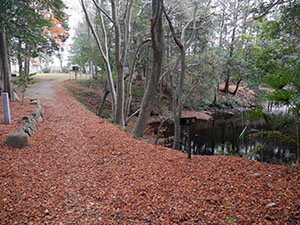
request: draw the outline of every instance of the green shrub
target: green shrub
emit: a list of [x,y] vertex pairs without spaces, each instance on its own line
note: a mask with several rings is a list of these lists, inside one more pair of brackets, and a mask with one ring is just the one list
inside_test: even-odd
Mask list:
[[22,95],[22,104],[24,104],[24,102],[25,92],[26,92],[29,85],[37,82],[31,77],[37,74],[35,73],[31,73],[33,74],[25,74],[17,76],[13,81],[12,79],[12,83],[18,87],[22,89],[20,91]]
[[43,68],[42,71],[44,73],[50,73],[51,72],[50,68]]

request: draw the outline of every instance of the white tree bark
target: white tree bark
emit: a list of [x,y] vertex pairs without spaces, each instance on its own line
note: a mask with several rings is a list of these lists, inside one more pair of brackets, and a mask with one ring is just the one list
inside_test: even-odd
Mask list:
[[[134,1],[132,0],[127,0],[126,3],[124,18],[123,29],[121,29],[120,24],[121,19],[118,13],[120,9],[120,1],[110,0],[111,6],[111,16],[102,8],[100,3],[99,5],[95,0],[92,1],[98,10],[100,15],[101,29],[103,36],[101,40],[99,38],[92,25],[88,14],[85,6],[83,0],[81,0],[82,6],[86,15],[87,20],[93,34],[95,38],[103,59],[108,79],[110,90],[113,100],[113,117],[114,121],[124,127],[124,68],[126,60],[127,52],[129,47],[130,39],[131,25],[131,21],[132,9]],[[114,29],[114,46],[115,50],[114,55],[117,73],[117,90],[115,90],[114,83],[112,77],[112,71],[108,53],[109,51],[108,47],[107,34],[103,18],[103,14],[113,25]],[[122,31],[124,32],[122,36]]]
[[124,70],[124,65],[126,60],[126,56],[128,49],[130,40],[131,22],[131,15],[133,3],[133,0],[128,0],[126,4],[125,12],[124,31],[123,40],[121,34],[121,30],[119,22],[120,19],[117,13],[118,9],[114,0],[111,0],[112,20],[114,25],[115,37],[115,59],[117,70],[118,77],[117,82],[117,98],[116,121],[117,123],[124,127]]
[[96,31],[91,21],[85,5],[84,0],[81,0],[81,5],[86,17],[87,22],[90,28],[95,39],[99,50],[103,60],[107,77],[107,79],[112,100],[112,118],[115,122],[116,120],[116,104],[117,100],[116,96],[117,96],[115,88],[111,69],[111,65],[109,59],[107,38],[107,34],[102,14],[101,12],[99,17],[100,17],[102,36],[101,42]]

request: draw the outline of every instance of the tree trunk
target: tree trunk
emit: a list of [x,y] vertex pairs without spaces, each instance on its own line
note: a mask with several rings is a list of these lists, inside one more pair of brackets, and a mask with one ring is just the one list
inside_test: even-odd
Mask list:
[[[227,67],[226,77],[225,81],[225,85],[224,90],[225,94],[229,94],[229,89],[231,74],[231,67],[233,63],[233,57],[235,40],[236,36],[236,32],[238,24],[237,25],[238,17],[238,12],[237,5],[236,7],[233,14],[233,23],[234,25],[231,37],[231,40],[229,50],[229,58],[226,65]],[[235,4],[237,4],[237,1],[235,1]]]
[[4,28],[0,33],[0,56],[2,65],[3,81],[4,85],[3,86],[3,91],[8,93],[10,99],[13,97],[11,83],[10,79],[11,75],[9,59],[8,55],[8,51],[6,41],[6,34]]
[[240,78],[237,83],[236,86],[235,90],[231,93],[231,94],[235,96],[236,95],[239,88],[239,86],[242,80],[242,78]]
[[216,104],[218,100],[219,85],[219,83],[218,78],[215,85],[215,88],[214,97],[213,104]]
[[3,90],[3,74],[2,65],[1,56],[0,58],[0,94]]
[[[132,90],[133,76],[135,69],[136,62],[137,60],[137,56],[139,51],[143,44],[144,44],[151,41],[151,39],[147,39],[143,41],[139,44],[139,45],[135,52],[133,61],[131,67],[129,76],[127,86],[127,92],[125,108],[124,116],[127,117],[129,115],[130,111],[131,104],[132,98]],[[140,70],[138,70],[138,74],[140,74]]]
[[63,70],[63,54],[62,56],[63,52],[63,51],[61,47],[60,46],[59,51],[58,57],[60,64],[60,71],[62,74]]
[[19,75],[23,75],[23,63],[22,58],[20,53],[19,52],[17,57],[18,61],[19,73]]
[[30,62],[28,58],[26,56],[25,60],[24,73],[27,77],[29,75],[30,71]]
[[87,22],[89,26],[96,41],[97,45],[102,57],[106,73],[109,86],[110,93],[112,97],[112,118],[115,122],[116,118],[116,95],[117,95],[115,90],[114,83],[112,75],[111,66],[110,64],[108,51],[107,34],[106,29],[103,17],[101,12],[99,16],[101,23],[101,30],[103,34],[102,38],[101,39],[103,43],[103,47],[100,41],[99,37],[92,24],[84,3],[84,0],[81,0],[81,2],[82,8],[85,14]]
[[230,78],[230,70],[228,67],[227,72],[225,83],[224,90],[223,90],[225,94],[228,94],[229,92]]
[[[28,55],[27,57],[25,57],[24,72],[25,75],[28,76],[30,72],[30,59]],[[29,56],[30,49],[27,45],[26,48],[26,54],[27,52]]]
[[133,4],[133,0],[127,1],[124,18],[124,33],[122,43],[122,49],[121,46],[121,31],[119,22],[119,18],[117,14],[117,8],[114,0],[111,0],[112,20],[113,20],[115,35],[115,59],[117,70],[118,77],[117,84],[117,98],[116,121],[117,123],[124,127],[124,88],[125,90],[124,83],[124,65],[126,60],[126,56],[129,46],[130,41],[131,23],[131,15]]
[[[182,96],[184,80],[185,76],[186,64],[186,49],[190,46],[195,35],[196,27],[196,14],[198,9],[198,5],[195,1],[193,17],[184,27],[181,32],[181,36],[180,40],[177,39],[175,30],[168,15],[164,9],[164,14],[168,22],[171,34],[176,44],[180,50],[180,55],[176,62],[174,69],[173,76],[173,82],[172,80],[173,86],[173,104],[174,126],[174,137],[173,148],[178,150],[180,146],[181,132],[180,119],[182,115]],[[192,33],[188,41],[185,37],[187,29],[191,23],[193,23],[193,28]],[[180,73],[177,77],[175,72],[177,65],[180,60]]]
[[185,74],[186,66],[185,59],[186,55],[184,47],[182,47],[181,50],[180,60],[181,62],[181,69],[178,87],[176,91],[176,95],[175,99],[173,99],[174,104],[175,102],[175,108],[174,106],[175,111],[173,112],[174,114],[174,139],[173,148],[175,149],[179,149],[180,145],[181,129],[180,123],[180,119],[182,116],[182,96],[183,86]]
[[118,78],[117,79],[117,90],[116,119],[116,123],[121,125],[122,128],[124,125],[124,66],[123,62],[121,58],[121,39],[120,26],[118,20],[116,5],[114,0],[111,0],[111,4],[112,16],[114,26],[115,36],[115,61],[117,69]]
[[299,169],[300,165],[300,152],[299,137],[299,107],[296,107],[296,138],[297,154],[297,166]]
[[104,91],[101,103],[99,108],[97,116],[98,115],[100,118],[102,114],[105,106],[105,104],[107,97],[109,94],[110,93],[108,89],[107,88],[107,83],[106,81]]
[[[17,59],[18,59],[19,74],[19,75],[23,75],[23,62],[22,57],[20,51],[18,51]],[[22,43],[20,39],[19,41],[19,49],[21,49],[22,45]]]
[[[89,60],[89,69],[90,79],[95,79],[94,77],[93,62],[92,60]],[[91,30],[89,26],[88,27],[88,40],[89,46],[92,50],[93,47],[92,45],[91,34]]]
[[153,65],[152,74],[148,81],[146,89],[143,98],[142,102],[141,111],[138,119],[134,129],[134,135],[141,137],[143,136],[148,120],[149,119],[153,101],[157,87],[157,86],[162,70],[164,54],[164,37],[162,17],[163,4],[163,0],[152,0],[152,10],[151,29],[151,33],[153,53]]

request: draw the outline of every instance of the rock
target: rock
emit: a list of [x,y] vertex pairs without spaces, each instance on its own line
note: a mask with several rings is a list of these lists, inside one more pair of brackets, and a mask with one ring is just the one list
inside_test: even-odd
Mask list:
[[19,128],[19,132],[23,132],[29,135],[30,136],[32,136],[33,132],[28,126],[24,126]]
[[30,104],[40,105],[38,104],[40,104],[38,99],[35,98],[30,100]]
[[277,204],[273,202],[268,204],[267,203],[266,208],[272,207],[276,205]]
[[260,173],[255,173],[254,172],[253,177],[260,177]]
[[29,115],[36,121],[34,122],[38,123],[36,119],[37,116],[39,116],[35,113],[37,112],[33,112]]
[[15,133],[9,134],[6,139],[4,143],[5,144],[9,146],[12,146],[16,148],[24,148],[28,146],[29,146],[29,135],[24,132],[17,132]]
[[39,116],[43,118],[44,114],[43,116],[43,109],[42,108],[38,108],[33,112],[38,116],[39,118]]
[[8,135],[4,143],[4,144],[18,148],[23,148],[29,146],[29,137],[33,135],[37,128],[37,123],[41,122],[43,119],[44,113],[42,108],[38,99],[31,99],[29,104],[36,104],[37,106],[36,110],[29,115],[23,117],[21,122],[19,123],[25,124],[21,127],[20,127],[18,132],[14,133]]
[[32,112],[31,115],[36,122],[37,123],[41,122],[43,119],[43,117],[39,114],[36,112]]
[[32,123],[27,123],[22,127],[18,130],[21,132],[24,132],[28,134],[29,136],[33,136],[32,135],[36,129],[37,129],[36,124],[35,122],[30,122]]
[[28,123],[34,123],[37,121],[33,121],[35,120],[31,117],[33,116],[25,116],[22,118],[22,122],[23,124]]
[[35,110],[35,111],[31,113],[31,115],[33,118],[34,119],[35,119],[37,123],[41,122],[43,119],[43,111],[41,110]]
[[36,118],[35,116],[35,120],[38,122],[36,123],[40,123],[43,119],[43,117],[42,116],[38,116]]

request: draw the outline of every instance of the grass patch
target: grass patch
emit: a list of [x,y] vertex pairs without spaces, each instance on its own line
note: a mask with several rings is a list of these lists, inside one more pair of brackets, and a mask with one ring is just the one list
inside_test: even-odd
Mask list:
[[[52,79],[58,81],[62,81],[71,79],[75,79],[75,76],[73,72],[68,72],[70,73],[43,73],[37,74],[36,73],[35,78],[42,79]],[[83,74],[82,75],[78,75],[77,77],[79,80],[84,79],[88,79],[89,77],[89,75]]]

